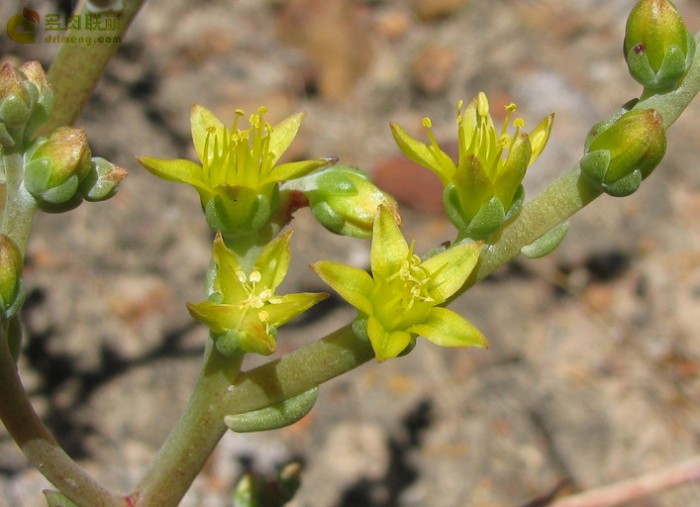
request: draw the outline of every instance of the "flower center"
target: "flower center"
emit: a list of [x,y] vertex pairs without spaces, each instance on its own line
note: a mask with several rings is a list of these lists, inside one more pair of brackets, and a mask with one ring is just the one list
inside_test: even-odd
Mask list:
[[236,275],[242,286],[246,294],[246,298],[239,305],[243,312],[244,317],[250,309],[254,309],[259,310],[257,315],[259,320],[266,323],[269,319],[269,314],[265,311],[260,309],[269,304],[277,304],[282,302],[281,297],[275,295],[273,291],[269,288],[258,289],[258,285],[262,277],[260,271],[254,270],[248,275],[242,271],[237,271]]
[[262,181],[271,173],[273,156],[270,152],[270,135],[272,131],[271,125],[263,120],[263,116],[266,111],[266,107],[260,107],[256,113],[250,115],[249,120],[250,127],[246,129],[238,129],[238,121],[244,114],[242,110],[236,110],[236,116],[230,129],[223,128],[221,132],[212,126],[208,131],[205,141],[204,151],[206,155],[202,163],[205,176],[213,188],[223,185],[236,186],[243,186],[256,190],[261,189]]
[[420,257],[414,253],[415,240],[411,245],[406,259],[402,260],[399,270],[386,280],[397,293],[406,310],[410,310],[416,302],[425,302],[429,303],[435,301],[428,292],[427,287],[430,280],[430,275],[424,267],[422,267]]

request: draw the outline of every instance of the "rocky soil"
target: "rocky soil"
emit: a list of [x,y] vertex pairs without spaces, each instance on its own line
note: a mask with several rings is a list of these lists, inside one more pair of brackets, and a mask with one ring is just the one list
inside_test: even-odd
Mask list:
[[[620,48],[631,0],[499,0],[324,0],[150,1],[133,26],[78,123],[87,130],[94,152],[117,162],[131,172],[119,194],[107,204],[84,205],[69,214],[39,216],[30,243],[26,281],[30,291],[24,318],[26,338],[20,369],[37,408],[71,454],[108,485],[126,491],[144,471],[186,401],[197,372],[207,331],[190,320],[184,305],[200,299],[211,239],[193,190],[156,179],[138,167],[133,156],[191,157],[188,117],[191,104],[200,102],[227,119],[237,107],[250,111],[265,103],[274,122],[300,109],[308,114],[291,156],[334,156],[370,171],[401,198],[406,234],[424,250],[451,237],[450,226],[439,212],[435,180],[423,180],[398,154],[387,125],[393,120],[418,135],[423,116],[430,116],[441,140],[454,141],[454,103],[484,90],[496,108],[513,101],[530,127],[553,110],[557,115],[550,146],[528,175],[527,190],[532,196],[579,158],[587,129],[641,91],[626,71]],[[407,358],[367,365],[322,387],[317,407],[299,424],[266,434],[228,434],[182,504],[189,507],[229,506],[232,485],[248,466],[265,474],[293,458],[304,462],[304,481],[293,507],[518,507],[565,484],[568,490],[582,490],[661,468],[695,455],[700,449],[700,188],[699,102],[671,129],[667,159],[637,194],[625,199],[603,198],[573,218],[570,236],[556,253],[539,261],[517,260],[459,300],[454,307],[481,327],[492,343],[489,350],[443,350],[423,342]],[[302,212],[296,221],[294,268],[284,286],[289,291],[325,289],[307,266],[319,257],[366,266],[367,242],[331,236]],[[0,507],[39,507],[45,483],[0,427]],[[280,335],[280,352],[291,351],[346,322],[353,314],[336,298]],[[0,45],[3,60],[38,59],[47,66],[58,48],[52,44],[17,45],[3,35]],[[700,504],[700,487],[688,486],[633,504],[639,507],[684,507]],[[700,30],[700,2],[677,0],[691,30]],[[32,5],[43,14],[59,11],[58,2],[38,1]],[[0,4],[0,20],[18,11],[19,2]]]

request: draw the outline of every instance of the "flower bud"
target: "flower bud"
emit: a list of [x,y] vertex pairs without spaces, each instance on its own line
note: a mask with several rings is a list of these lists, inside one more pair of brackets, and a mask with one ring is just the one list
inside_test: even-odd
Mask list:
[[371,237],[375,217],[379,206],[384,206],[391,211],[394,216],[398,217],[398,206],[395,200],[372,183],[367,175],[362,171],[354,167],[339,165],[312,174],[304,178],[304,193],[309,201],[312,212],[317,219],[324,227],[337,234],[361,238]]
[[35,144],[25,156],[25,166],[24,183],[26,188],[40,204],[61,205],[74,202],[76,196],[80,200],[78,189],[80,182],[86,177],[91,167],[91,151],[88,145],[86,134],[84,130],[71,127],[60,127],[53,132],[49,138],[37,140]]
[[587,182],[602,192],[618,197],[626,196],[636,191],[642,180],[648,177],[664,156],[666,145],[666,141],[662,117],[655,109],[631,110],[612,123],[595,125],[589,134],[584,155],[580,163],[582,176]]
[[18,69],[6,62],[0,69],[0,145],[7,150],[20,151],[39,125],[47,120],[51,112],[53,101],[53,93],[39,62],[27,62]]
[[116,192],[119,184],[127,175],[126,170],[100,157],[93,157],[91,161],[89,170],[80,183],[79,192],[85,200],[92,202],[102,201],[111,198]]
[[624,46],[624,53],[631,75],[647,89],[657,92],[666,91],[674,89],[689,69],[695,52],[696,42],[687,29],[682,18],[670,0],[640,0],[632,10],[627,22]]
[[23,64],[20,69],[26,77],[28,82],[36,87],[37,91],[37,97],[31,117],[28,121],[25,130],[25,139],[29,140],[38,127],[48,120],[53,108],[54,96],[52,88],[44,71],[40,63],[36,61],[31,61]]
[[21,284],[22,262],[22,255],[20,250],[12,239],[3,234],[0,237],[0,309],[2,318],[7,318],[11,316],[11,313],[15,313],[21,303],[22,295]]

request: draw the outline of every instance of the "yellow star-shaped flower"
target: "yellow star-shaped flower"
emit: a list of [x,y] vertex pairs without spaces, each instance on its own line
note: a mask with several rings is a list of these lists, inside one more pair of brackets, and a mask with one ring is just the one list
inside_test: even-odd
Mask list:
[[274,127],[263,120],[267,109],[261,106],[255,114],[249,115],[249,128],[238,128],[238,121],[245,114],[240,110],[236,110],[236,117],[231,128],[226,128],[220,120],[204,107],[195,104],[191,113],[191,129],[194,146],[202,165],[183,159],[166,160],[149,157],[137,158],[141,165],[153,174],[166,180],[189,184],[198,192],[207,220],[212,228],[230,234],[255,232],[267,223],[278,202],[278,184],[303,176],[314,170],[329,164],[333,160],[325,158],[285,163],[277,165],[280,158],[292,142],[300,127],[304,115],[300,113],[292,115]]
[[413,338],[420,335],[438,345],[447,347],[466,346],[486,347],[488,343],[479,330],[459,314],[440,306],[463,286],[477,262],[481,248],[481,243],[467,242],[456,245],[423,261],[414,252],[413,244],[409,246],[403,236],[393,214],[382,206],[374,222],[371,250],[371,275],[364,270],[328,261],[317,262],[313,267],[317,274],[347,301],[359,310],[359,319],[366,319],[366,333],[379,361],[397,356],[409,346]]
[[215,239],[213,253],[216,270],[213,293],[207,301],[187,305],[190,313],[195,319],[204,323],[210,328],[217,347],[223,354],[231,356],[241,352],[251,352],[267,355],[275,352],[277,328],[329,296],[325,293],[301,293],[282,295],[276,294],[276,290],[286,275],[290,260],[289,240],[292,232],[288,231],[266,245],[249,272],[244,271],[233,252],[226,247],[220,233]]

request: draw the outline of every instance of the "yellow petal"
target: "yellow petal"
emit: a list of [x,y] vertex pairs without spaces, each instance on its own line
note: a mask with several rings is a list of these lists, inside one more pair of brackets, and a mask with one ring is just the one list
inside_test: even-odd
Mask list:
[[408,331],[420,335],[439,346],[448,347],[456,347],[467,346],[484,348],[488,346],[488,342],[481,332],[471,323],[453,311],[440,307],[436,307],[431,310],[428,318],[422,323],[411,327]]
[[358,268],[344,265],[330,261],[320,261],[312,265],[313,270],[317,273],[319,277],[339,294],[345,300],[361,312],[366,314],[370,314],[372,310],[369,298],[375,283],[367,272]]
[[[220,147],[225,133],[225,128],[223,124],[212,112],[200,105],[194,105],[192,108],[190,118],[192,137],[196,152],[200,160],[204,163],[208,154],[205,153],[206,138],[209,133],[215,134],[219,140]],[[213,135],[210,141],[209,151],[213,149]]]
[[428,259],[420,265],[430,273],[430,280],[427,290],[431,297],[439,304],[445,301],[462,287],[472,272],[479,258],[482,243],[468,242],[450,248]]
[[394,215],[390,210],[383,206],[379,206],[379,212],[375,218],[372,235],[371,252],[371,257],[370,261],[372,273],[375,278],[378,276],[386,278],[397,272],[400,268],[403,261],[407,258],[409,251],[408,245],[403,235],[400,230]]
[[537,159],[544,149],[549,139],[552,129],[554,118],[554,114],[551,114],[546,117],[530,132],[529,137],[532,151],[528,165],[530,165]]
[[269,151],[272,157],[271,164],[273,167],[282,155],[288,148],[297,134],[305,114],[303,113],[296,113],[273,127],[270,137]]
[[386,331],[376,318],[370,316],[367,323],[367,332],[376,357],[378,361],[382,361],[396,357],[410,344],[411,338],[411,333],[404,331]]

